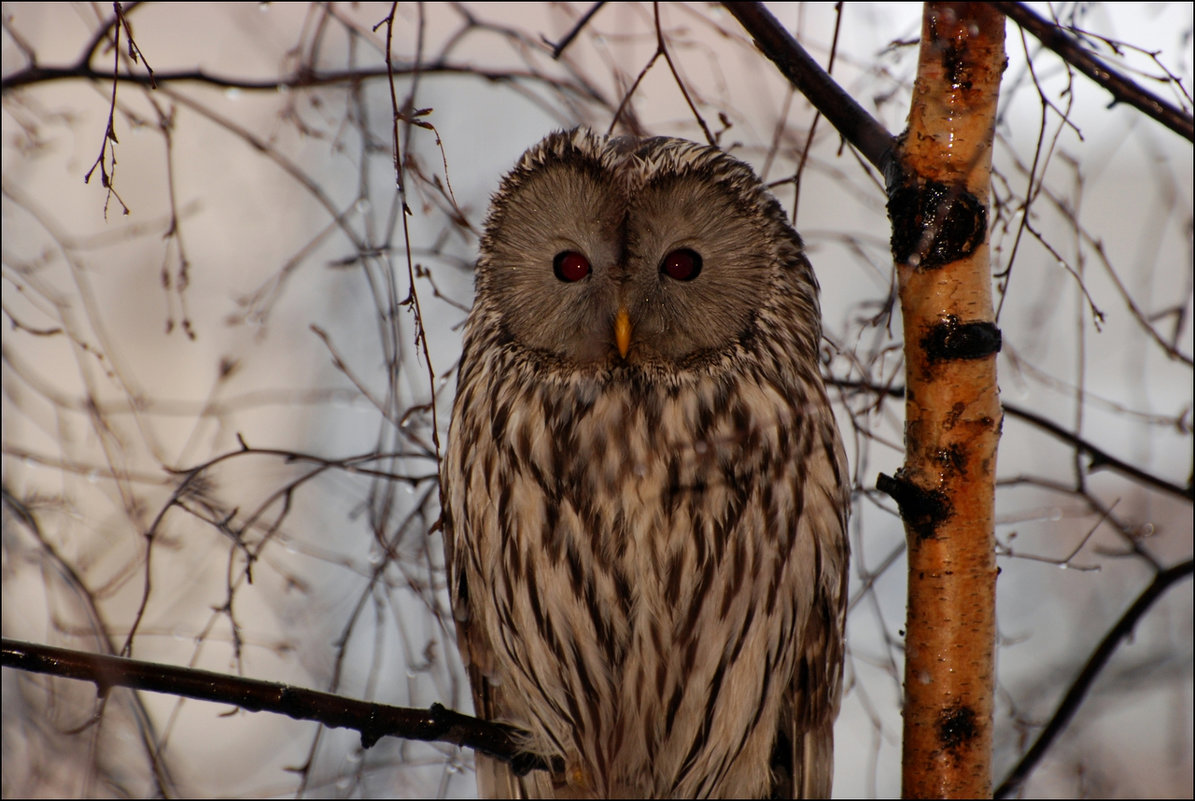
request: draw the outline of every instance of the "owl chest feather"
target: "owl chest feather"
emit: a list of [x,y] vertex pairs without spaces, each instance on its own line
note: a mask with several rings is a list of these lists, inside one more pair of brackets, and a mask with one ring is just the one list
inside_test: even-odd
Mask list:
[[657,385],[602,376],[558,385],[513,381],[489,390],[494,406],[476,427],[477,452],[456,457],[467,460],[465,494],[458,501],[468,533],[470,604],[493,645],[495,679],[517,688],[509,717],[533,731],[533,747],[578,759],[583,771],[602,771],[608,793],[705,794],[720,785],[685,784],[687,775],[725,783],[739,773],[765,783],[775,724],[759,726],[759,717],[777,717],[784,682],[773,677],[791,675],[794,642],[815,581],[815,559],[797,543],[802,490],[793,455],[809,445],[808,424],[792,394],[766,381],[693,380],[685,384]]

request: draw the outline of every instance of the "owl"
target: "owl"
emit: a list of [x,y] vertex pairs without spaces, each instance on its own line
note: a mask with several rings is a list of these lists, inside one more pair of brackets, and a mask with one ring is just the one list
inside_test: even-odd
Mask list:
[[828,797],[833,770],[832,731],[841,691],[848,548],[845,532],[849,493],[844,453],[819,371],[819,290],[799,237],[750,167],[714,147],[672,138],[603,137],[578,129],[552,134],[525,153],[497,190],[484,229],[442,476],[443,518],[449,591],[478,716],[522,729],[524,751],[554,760],[562,769],[517,776],[505,765],[478,755],[479,791],[495,797]]

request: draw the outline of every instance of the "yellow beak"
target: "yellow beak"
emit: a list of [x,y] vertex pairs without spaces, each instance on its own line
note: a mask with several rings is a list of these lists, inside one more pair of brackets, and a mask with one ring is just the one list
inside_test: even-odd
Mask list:
[[620,307],[615,318],[614,323],[615,342],[621,357],[625,359],[629,350],[632,330],[632,327],[627,309]]

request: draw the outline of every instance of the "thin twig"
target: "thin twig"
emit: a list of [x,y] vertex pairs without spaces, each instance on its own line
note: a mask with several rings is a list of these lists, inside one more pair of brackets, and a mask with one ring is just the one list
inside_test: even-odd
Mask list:
[[[410,124],[407,128],[408,135],[402,144],[399,139],[398,122],[404,117],[398,106],[394,88],[392,59],[393,21],[398,6],[395,1],[385,21],[387,29],[386,42],[386,58],[390,81],[390,90],[393,118],[393,160],[400,203],[400,213],[409,283],[408,297],[401,303],[411,308],[415,325],[415,343],[417,352],[422,354],[427,373],[430,398],[431,436],[438,468],[441,457],[441,446],[437,413],[435,372],[431,360],[420,300],[416,285],[415,266],[412,252],[409,219],[412,213],[408,205],[403,176],[404,163],[402,153],[403,146],[410,150]],[[413,108],[414,104],[415,85],[412,85],[406,106]],[[416,85],[420,70],[422,46],[415,61],[416,69]],[[443,501],[443,488],[439,487],[441,506]],[[440,139],[436,132],[437,143]]]
[[678,71],[668,51],[660,22],[659,3],[655,2],[653,6],[653,11],[658,53],[663,56],[676,83],[682,95],[703,132],[709,145],[716,147],[718,143],[690,96]]
[[553,60],[558,60],[565,50],[587,24],[594,15],[605,5],[605,0],[594,3],[591,7],[561,41],[552,47],[552,56]]
[[[800,159],[793,177],[794,192],[793,207],[791,211],[791,219],[795,227],[797,220],[802,180],[814,139],[818,124],[823,115],[819,109],[815,114],[809,128],[804,147],[801,152]],[[827,75],[831,74],[834,68],[841,29],[843,14],[843,3],[838,1],[835,5],[835,25],[832,37],[832,44],[826,67]]]

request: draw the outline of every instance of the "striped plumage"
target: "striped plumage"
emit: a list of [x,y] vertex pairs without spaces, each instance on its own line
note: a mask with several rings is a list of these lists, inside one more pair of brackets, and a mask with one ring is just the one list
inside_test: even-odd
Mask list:
[[847,552],[845,529],[848,500],[845,458],[818,370],[820,327],[816,282],[796,234],[749,167],[713,148],[675,139],[607,139],[580,130],[551,135],[523,156],[495,194],[482,245],[443,474],[445,540],[454,613],[479,715],[526,729],[528,751],[562,757],[566,771],[516,777],[502,764],[478,757],[480,789],[485,796],[828,796],[833,767],[832,730],[840,693]]

